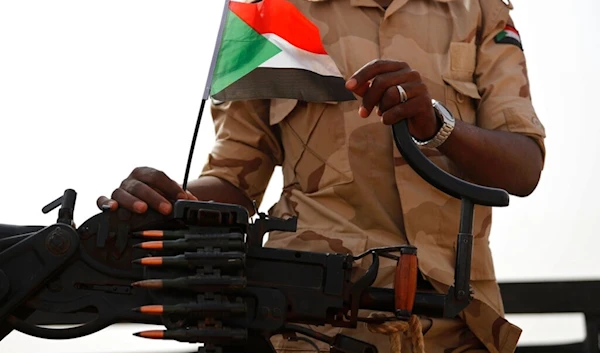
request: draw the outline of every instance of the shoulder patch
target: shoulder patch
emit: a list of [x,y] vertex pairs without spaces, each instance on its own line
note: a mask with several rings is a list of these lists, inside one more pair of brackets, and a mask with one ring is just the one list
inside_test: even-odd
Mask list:
[[516,29],[516,28],[508,24],[507,24],[503,30],[497,34],[494,38],[495,43],[500,44],[511,44],[516,46],[523,50],[522,44],[519,32]]

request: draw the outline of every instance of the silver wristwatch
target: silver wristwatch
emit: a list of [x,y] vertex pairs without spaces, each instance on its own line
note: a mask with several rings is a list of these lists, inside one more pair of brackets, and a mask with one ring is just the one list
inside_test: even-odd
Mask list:
[[414,143],[420,147],[431,148],[436,148],[443,144],[452,132],[454,128],[455,124],[455,119],[447,108],[445,107],[439,102],[433,99],[432,98],[432,103],[435,113],[438,118],[442,120],[442,126],[438,132],[434,137],[427,141],[420,141],[412,137]]

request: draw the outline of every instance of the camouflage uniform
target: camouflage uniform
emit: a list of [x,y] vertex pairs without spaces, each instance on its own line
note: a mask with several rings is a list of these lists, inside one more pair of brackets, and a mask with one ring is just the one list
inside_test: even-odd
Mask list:
[[[319,252],[360,253],[369,248],[409,243],[417,246],[420,270],[437,290],[445,292],[453,282],[455,246],[461,202],[439,191],[421,179],[407,164],[395,147],[389,126],[383,125],[376,113],[365,119],[358,117],[359,101],[318,104],[292,100],[273,99],[229,102],[212,106],[217,140],[202,174],[225,179],[241,189],[251,198],[260,202],[275,167],[282,166],[284,185],[280,200],[270,209],[269,214],[279,217],[299,216],[298,231],[294,233],[272,232],[266,246]],[[494,37],[511,23],[510,8],[500,0],[394,0],[385,11],[372,0],[290,0],[299,10],[319,27],[325,48],[346,79],[370,60],[380,58],[404,61],[421,74],[432,96],[444,104],[456,118],[485,129],[511,131],[529,136],[537,142],[545,156],[544,140],[545,132],[532,107],[524,53],[517,45],[495,43]],[[522,330],[504,319],[502,302],[496,281],[489,239],[492,215],[489,207],[477,206],[475,211],[473,260],[471,277],[476,299],[456,320],[433,320],[433,325],[425,334],[426,352],[513,352]],[[376,343],[380,352],[389,352],[386,336],[369,333],[362,324],[358,330],[319,327],[330,335],[341,332]],[[456,175],[464,177],[452,162],[436,150],[423,150],[438,166]],[[276,337],[272,340],[279,351],[313,351],[305,342],[286,342]],[[383,260],[376,286],[391,287],[394,264]],[[368,267],[368,260],[358,263],[359,270]],[[318,343],[321,350],[328,351],[326,345]]]

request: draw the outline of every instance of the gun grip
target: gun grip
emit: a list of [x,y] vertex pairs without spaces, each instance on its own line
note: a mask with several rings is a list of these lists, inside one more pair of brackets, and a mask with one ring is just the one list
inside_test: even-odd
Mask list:
[[413,308],[415,300],[417,285],[418,264],[416,247],[408,246],[400,248],[401,255],[397,263],[395,274],[394,286],[395,298],[395,313],[397,318],[406,319],[410,318]]

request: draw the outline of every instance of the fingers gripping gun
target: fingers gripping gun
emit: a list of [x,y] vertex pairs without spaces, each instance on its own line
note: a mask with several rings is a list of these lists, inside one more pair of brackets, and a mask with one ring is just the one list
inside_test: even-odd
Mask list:
[[[430,184],[462,201],[461,219],[457,242],[455,282],[446,294],[417,290],[417,249],[410,245],[372,249],[360,255],[315,253],[262,247],[264,234],[273,230],[296,231],[296,219],[281,220],[262,214],[251,224],[247,211],[239,206],[209,202],[177,201],[170,216],[164,216],[152,211],[140,216],[123,209],[111,212],[107,208],[75,229],[72,219],[76,196],[74,190],[66,190],[63,196],[44,208],[45,213],[60,205],[58,221],[49,227],[0,225],[0,340],[14,329],[29,335],[51,339],[67,339],[88,335],[120,322],[163,325],[165,330],[138,333],[142,337],[204,344],[199,352],[274,352],[269,337],[278,334],[297,334],[328,343],[332,352],[359,353],[377,353],[376,346],[339,334],[333,338],[308,329],[303,324],[356,328],[361,309],[390,312],[396,320],[407,320],[412,313],[439,317],[454,317],[468,305],[472,299],[469,285],[471,264],[473,211],[474,205],[508,206],[508,194],[502,190],[481,187],[458,179],[443,171],[425,157],[411,140],[406,122],[393,125],[394,138],[398,148],[411,167]],[[372,286],[377,276],[380,256],[397,260],[394,288],[377,288]],[[66,323],[72,314],[87,314],[90,320],[72,328],[54,329],[38,326],[31,318],[37,313],[48,313],[52,324]],[[367,272],[356,280],[352,278],[353,263],[368,255],[372,260]]]

